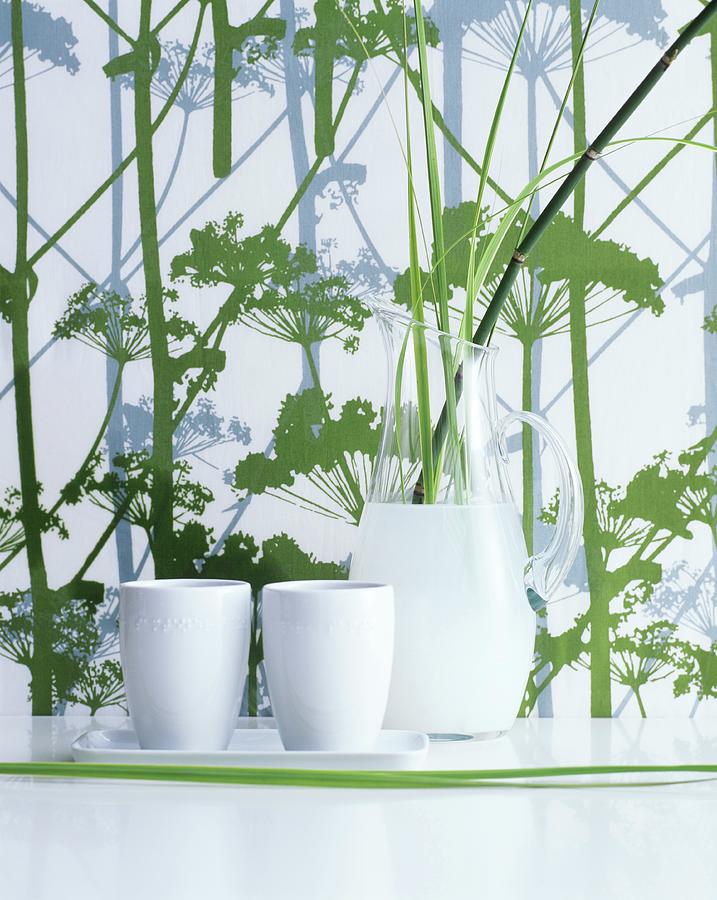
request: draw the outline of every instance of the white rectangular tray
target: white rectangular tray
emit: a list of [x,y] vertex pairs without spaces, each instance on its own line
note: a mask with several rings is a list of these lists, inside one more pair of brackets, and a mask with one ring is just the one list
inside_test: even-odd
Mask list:
[[426,756],[429,744],[427,735],[417,732],[385,730],[381,732],[374,751],[354,753],[329,751],[288,751],[284,749],[277,730],[261,728],[242,728],[235,730],[227,751],[142,750],[139,746],[135,732],[128,728],[95,730],[85,733],[74,742],[71,747],[74,759],[79,762],[154,765],[185,765],[283,768],[323,770],[409,770],[419,768]]

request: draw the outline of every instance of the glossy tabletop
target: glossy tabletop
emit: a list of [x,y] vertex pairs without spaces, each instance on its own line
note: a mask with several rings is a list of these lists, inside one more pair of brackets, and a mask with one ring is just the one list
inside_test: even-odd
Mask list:
[[[717,782],[648,787],[537,789],[511,787],[416,791],[362,791],[184,785],[5,777],[0,778],[0,896],[9,900],[116,900],[222,900],[226,898],[300,900],[483,898],[487,900],[541,898],[713,898],[717,889]],[[509,736],[490,742],[432,746],[426,768],[475,768],[610,763],[717,763],[717,720],[539,720],[519,721]],[[0,716],[0,761],[70,759],[69,746],[77,735],[101,723],[115,728],[119,720],[73,717],[46,719]]]

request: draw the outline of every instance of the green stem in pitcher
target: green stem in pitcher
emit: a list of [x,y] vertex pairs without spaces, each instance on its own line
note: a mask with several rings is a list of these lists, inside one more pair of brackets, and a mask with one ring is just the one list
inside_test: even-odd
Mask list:
[[[450,337],[449,296],[443,228],[443,213],[430,84],[425,26],[421,0],[416,0],[415,5],[416,32],[420,72],[420,96],[423,119],[435,261],[436,305],[437,325],[446,335],[440,339],[441,358],[445,390],[445,406],[448,429],[448,445],[458,450],[461,441],[458,427],[457,404]],[[425,476],[418,491],[414,488],[414,502],[434,502],[427,497]],[[463,500],[463,481],[459,470],[454,473],[457,501]],[[427,382],[428,374],[425,363],[419,366],[417,358],[417,374]],[[435,494],[441,473],[434,467],[433,484],[431,494]],[[419,293],[418,302],[414,303],[414,318],[419,308],[422,322],[422,297]],[[422,428],[422,455],[428,456],[427,434],[424,441]],[[431,455],[434,461],[437,455],[434,440],[430,439]],[[427,398],[428,383],[420,386],[425,392]],[[413,194],[411,190],[411,204],[413,212]],[[412,283],[415,274],[412,267]],[[425,425],[425,415],[421,421]]]
[[[413,175],[411,131],[408,98],[409,94],[407,73],[404,68],[404,91],[408,188],[409,262],[412,315],[418,326],[411,329],[415,362],[417,409],[422,470],[427,473],[423,483],[425,503],[435,503],[435,491],[433,449],[433,432],[431,419],[428,362],[424,323],[423,297],[418,242],[415,193]],[[396,401],[396,425],[398,438],[400,442],[401,391],[398,387]],[[404,39],[404,50],[407,54],[408,41],[406,15],[403,19]],[[397,387],[401,376],[406,345],[404,345],[397,373]],[[402,496],[405,501],[405,487],[403,471],[400,472]],[[399,444],[398,453],[401,462],[401,449]]]
[[426,157],[435,258],[437,262],[436,266],[437,324],[442,331],[449,332],[450,328],[448,301],[448,288],[443,229],[443,209],[432,107],[425,26],[421,0],[415,0],[415,19],[421,83],[420,97],[422,109],[425,140]]
[[396,453],[398,464],[399,479],[402,502],[406,503],[406,477],[403,463],[402,436],[402,399],[403,375],[406,353],[410,336],[408,330],[402,342],[397,362],[394,389],[394,412]]
[[[534,448],[532,431],[530,425],[524,424],[523,429],[522,452],[523,510],[523,529],[529,557],[533,555],[534,532],[534,484],[533,480],[534,458]],[[531,411],[532,407],[533,382],[532,375],[532,357],[533,341],[532,337],[526,337],[522,349],[523,356],[522,365],[522,410]]]

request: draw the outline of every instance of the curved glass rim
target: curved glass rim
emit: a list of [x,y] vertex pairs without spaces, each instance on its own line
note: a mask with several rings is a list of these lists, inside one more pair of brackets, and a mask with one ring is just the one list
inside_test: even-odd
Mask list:
[[477,344],[464,338],[442,330],[431,323],[417,321],[401,307],[390,306],[382,302],[368,299],[364,297],[360,300],[374,313],[380,318],[384,318],[392,322],[399,322],[407,328],[414,327],[426,330],[439,338],[445,338],[457,344],[463,344],[475,351],[483,352],[488,355],[495,355],[499,353],[498,347]]

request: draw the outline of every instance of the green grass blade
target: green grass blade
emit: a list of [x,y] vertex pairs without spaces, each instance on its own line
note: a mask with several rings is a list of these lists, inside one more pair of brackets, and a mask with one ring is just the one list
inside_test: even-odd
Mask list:
[[429,189],[435,256],[438,261],[436,268],[438,316],[438,327],[447,333],[450,329],[448,302],[448,290],[443,231],[443,212],[431,93],[424,19],[421,0],[415,0],[415,13],[417,42],[421,80],[420,100],[422,105]]
[[[486,247],[476,268],[475,280],[476,290],[480,291],[484,286],[485,279],[510,228],[514,223],[525,200],[532,196],[556,171],[581,158],[582,153],[576,153],[566,157],[546,167],[525,185],[512,204],[502,211],[503,217],[497,229],[486,243]],[[661,142],[707,150],[717,154],[717,146],[685,138],[653,135],[613,140],[605,149],[612,148],[612,152],[637,143],[646,142]]]
[[717,146],[704,142],[697,141],[686,138],[680,138],[654,135],[612,140],[607,147],[619,147],[644,142],[661,142],[699,149],[703,149],[713,153],[717,153]]
[[[476,291],[482,290],[487,275],[505,237],[518,216],[522,203],[534,193],[554,172],[568,164],[581,158],[583,153],[575,153],[547,167],[527,184],[516,198],[515,202],[507,208],[498,228],[488,241],[486,248],[476,269]],[[614,148],[613,152],[636,143],[655,141],[682,145],[717,152],[717,147],[706,143],[687,139],[662,136],[645,136],[633,138],[617,139],[609,143],[606,148]],[[447,416],[451,412],[446,410]]]
[[[399,129],[388,101],[380,75],[376,72],[370,52],[362,36],[346,12],[340,0],[335,0],[336,6],[363,52],[367,65],[372,72],[381,96],[382,104],[389,118],[392,130],[405,165],[408,167],[407,151],[404,147]],[[429,267],[431,255],[427,240],[426,233],[420,213],[420,209],[416,209],[416,217],[422,240],[422,244]],[[404,77],[407,76],[407,41],[405,7],[404,10],[404,46],[406,47]],[[380,2],[376,2],[377,11],[383,14],[384,10]],[[415,200],[415,191],[412,183],[411,188]]]
[[[432,448],[432,424],[431,419],[428,362],[425,331],[419,326],[424,322],[423,297],[416,225],[416,208],[413,175],[408,80],[407,73],[404,68],[404,92],[408,179],[409,258],[412,316],[420,325],[412,328],[417,396],[417,412],[419,424],[419,438],[422,470],[427,474],[423,482],[425,503],[433,503],[435,499]],[[404,10],[403,24],[404,34],[404,50],[407,59],[408,40],[406,15]],[[402,475],[402,492],[404,487]]]
[[[415,0],[415,14],[417,42],[421,80],[420,95],[422,106],[432,225],[433,229],[435,266],[437,289],[437,322],[439,329],[448,335],[450,331],[449,297],[443,229],[443,213],[431,94],[424,19],[421,0]],[[440,342],[446,398],[445,404],[449,431],[448,440],[457,445],[459,439],[454,378],[452,372],[452,355],[448,337],[444,337]],[[422,375],[426,381],[425,389],[427,392],[428,371],[424,365]],[[463,495],[458,483],[457,501],[461,502]],[[427,488],[422,480],[424,496]],[[430,469],[424,469],[424,478]],[[434,474],[434,484],[438,480]]]
[[419,424],[419,438],[422,468],[425,475],[423,482],[425,503],[435,503],[436,481],[433,474],[433,430],[430,413],[430,400],[428,362],[425,334],[420,325],[411,326],[413,341],[417,388],[417,400]]
[[[233,785],[320,788],[387,789],[419,789],[503,787],[560,789],[631,788],[660,785],[676,785],[717,779],[717,764],[600,765],[468,770],[392,771],[359,771],[156,765],[129,765],[63,762],[0,762],[0,776],[63,778]],[[634,776],[651,775],[710,776],[630,782],[586,782],[566,781],[544,783],[548,779],[584,778],[605,775]]]
[[[573,154],[562,159],[541,171],[535,179],[529,182],[509,205],[503,207],[487,217],[487,222],[509,214],[537,192],[553,185],[561,183],[564,177],[562,174],[551,178],[558,170],[580,158],[581,154]],[[659,164],[663,168],[674,157],[674,153],[689,146],[717,153],[717,147],[707,143],[692,140],[689,135],[696,130],[692,129],[684,138],[653,135],[622,139],[611,142],[608,146],[614,148],[602,156],[608,156],[633,144],[642,141],[659,141],[677,145],[674,151],[664,157]],[[456,238],[446,250],[446,257],[460,245],[463,240],[467,240],[472,235],[472,230],[467,230]],[[698,123],[701,127],[712,118],[717,110],[711,110]],[[607,226],[603,223],[593,236],[597,236],[603,232]],[[429,282],[425,281],[424,286]]]
[[530,14],[533,0],[528,0],[525,12],[510,62],[491,124],[482,162],[473,228],[467,280],[465,313],[461,332],[466,340],[471,340],[474,331],[473,312],[475,297],[474,286],[476,241],[483,200],[503,112]]
[[[600,0],[595,0],[586,27],[577,56],[573,64],[570,79],[554,123],[553,128],[539,171],[543,171],[548,163],[568,101],[572,93],[575,80],[582,64],[587,42],[597,15]],[[535,191],[529,200],[518,244],[521,243],[528,226],[530,213],[535,196]]]
[[398,462],[400,485],[402,501],[406,503],[405,484],[405,475],[403,465],[401,440],[402,420],[402,412],[401,403],[404,365],[409,335],[406,334],[397,360],[396,373],[394,385],[394,413],[396,444],[396,450]]
[[[669,164],[684,148],[684,146],[674,146],[668,152],[634,187],[620,202],[596,230],[592,232],[592,236],[596,238],[602,235],[615,220]],[[685,134],[685,140],[693,139],[715,116],[717,109],[713,108],[700,118],[694,126]]]
[[[458,422],[457,407],[458,399],[456,389],[453,353],[449,333],[439,336],[445,392],[446,396],[445,407],[447,414],[448,430],[446,441],[448,455],[439,454],[439,458],[446,458],[450,460],[462,460],[461,444],[462,440]],[[455,485],[454,503],[462,504],[466,502],[465,490],[466,486],[464,481],[462,467],[458,465],[451,474]]]

